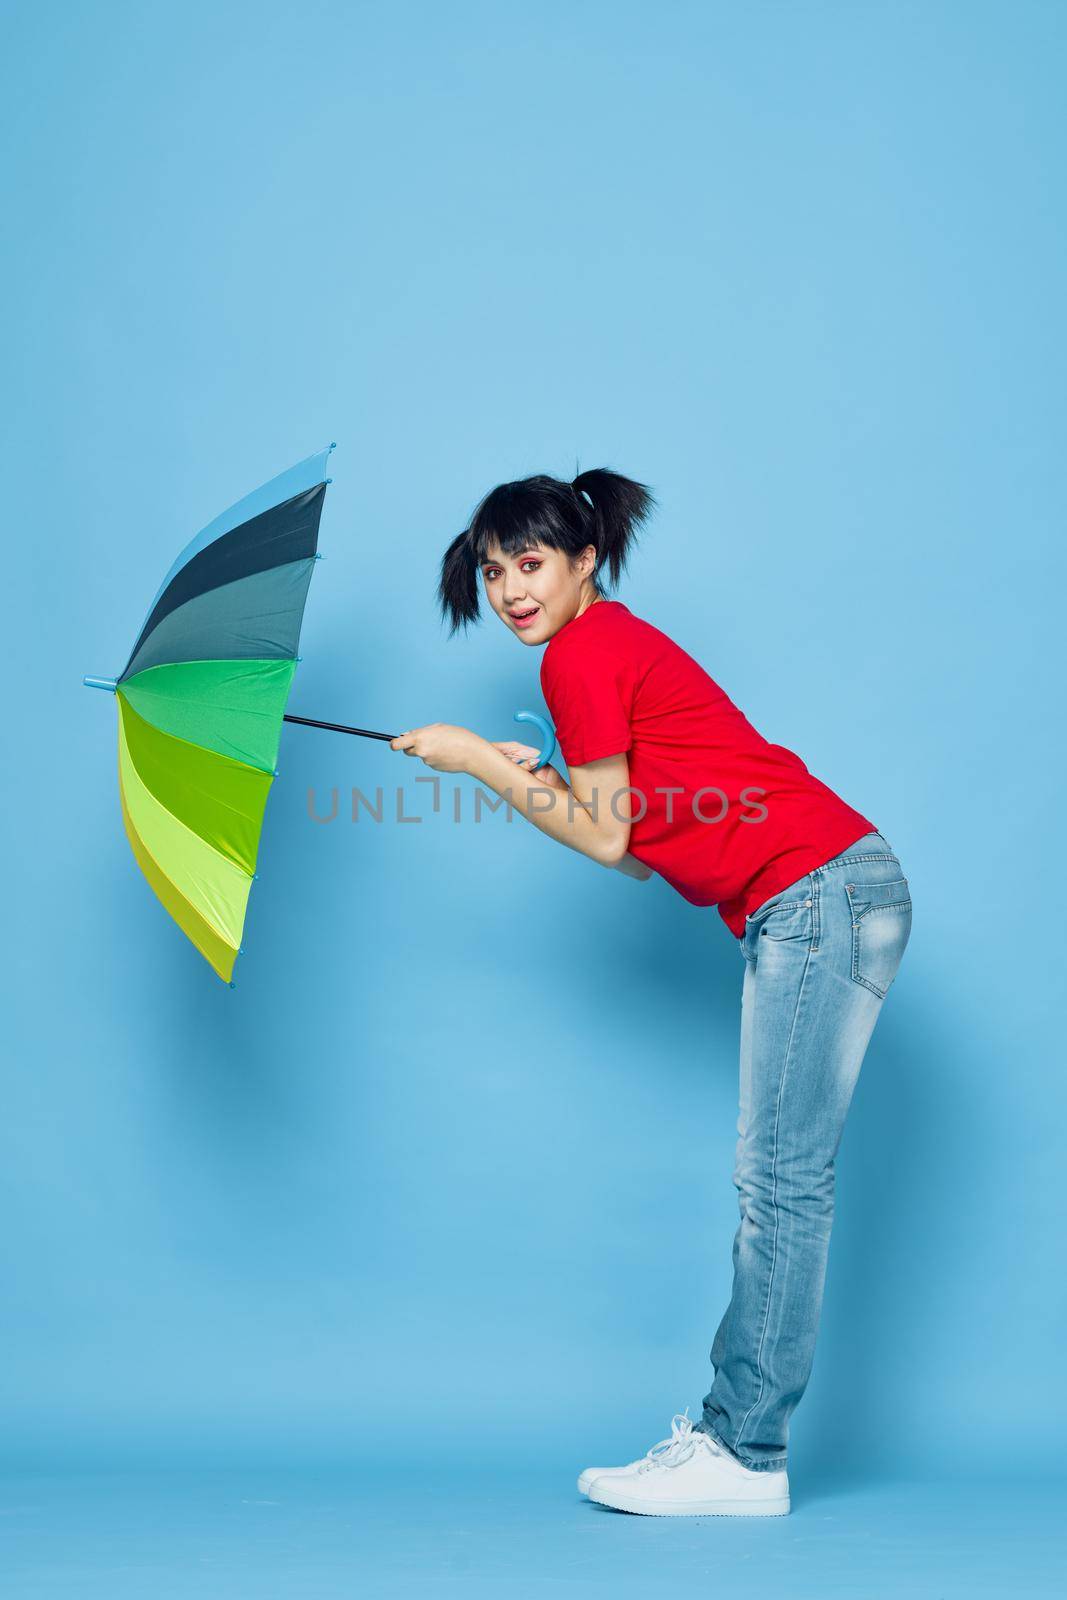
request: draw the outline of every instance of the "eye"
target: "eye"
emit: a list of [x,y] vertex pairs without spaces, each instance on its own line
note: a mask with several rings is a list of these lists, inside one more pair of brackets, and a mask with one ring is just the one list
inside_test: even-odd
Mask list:
[[[531,566],[533,570],[537,570],[541,564],[540,560],[536,558],[525,558],[520,565],[521,570]],[[490,567],[483,570],[486,581],[490,581],[500,573],[501,569],[497,567]]]

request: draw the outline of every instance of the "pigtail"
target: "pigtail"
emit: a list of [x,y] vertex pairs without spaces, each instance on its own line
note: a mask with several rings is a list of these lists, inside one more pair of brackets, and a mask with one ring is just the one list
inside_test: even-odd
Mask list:
[[589,542],[596,544],[598,569],[607,564],[612,585],[617,584],[635,540],[637,527],[647,519],[656,504],[655,498],[645,485],[605,468],[581,471],[571,484],[580,505],[589,514],[593,532]]
[[455,634],[458,628],[478,619],[479,613],[477,570],[471,543],[470,530],[466,529],[452,540],[443,557],[437,591],[438,602],[450,623],[449,637]]

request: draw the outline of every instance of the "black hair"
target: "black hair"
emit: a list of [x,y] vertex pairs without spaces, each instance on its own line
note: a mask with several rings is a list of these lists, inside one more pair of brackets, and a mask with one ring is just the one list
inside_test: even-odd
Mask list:
[[537,544],[562,551],[574,558],[591,543],[596,549],[597,567],[593,577],[594,591],[604,598],[599,575],[606,561],[612,584],[616,584],[625,566],[638,527],[657,503],[647,486],[602,467],[581,472],[571,483],[542,474],[498,485],[480,501],[466,529],[454,538],[443,557],[437,596],[453,633],[479,618],[478,576],[491,544],[497,544],[506,556]]

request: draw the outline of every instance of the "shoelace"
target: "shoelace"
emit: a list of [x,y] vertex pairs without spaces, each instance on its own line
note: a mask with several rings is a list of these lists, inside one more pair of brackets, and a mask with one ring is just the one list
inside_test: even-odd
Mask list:
[[672,1422],[672,1439],[663,1442],[667,1447],[656,1446],[639,1465],[638,1471],[644,1472],[656,1467],[675,1468],[692,1456],[699,1443],[703,1443],[714,1453],[719,1453],[718,1448],[710,1436],[701,1430],[694,1430],[687,1408],[684,1414],[676,1414]]
[[660,1441],[648,1450],[640,1466],[644,1467],[645,1463],[652,1465],[656,1464],[671,1450],[676,1446],[684,1431],[692,1426],[691,1421],[688,1417],[688,1405],[683,1413],[676,1413],[672,1420],[672,1431],[670,1436]]

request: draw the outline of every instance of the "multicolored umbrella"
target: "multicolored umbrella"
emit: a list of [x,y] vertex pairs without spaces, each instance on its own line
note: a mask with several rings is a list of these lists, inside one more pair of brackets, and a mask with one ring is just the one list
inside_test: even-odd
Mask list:
[[[84,677],[85,685],[114,691],[119,706],[119,787],[125,828],[136,860],[159,900],[212,967],[231,986],[255,870],[266,801],[274,778],[283,720],[388,741],[397,735],[286,714],[308,589],[315,562],[331,444],[237,502],[201,531],[179,554],[152,601],[127,663],[117,679]],[[550,760],[555,735],[536,713],[518,713],[515,720],[536,722],[550,741],[540,763]]]
[[305,602],[315,562],[331,445],[246,496],[205,527],[178,555],[155,596],[123,671],[116,680],[85,678],[87,685],[114,690],[119,707],[118,764],[123,819],[134,856],[156,895],[221,978],[229,982],[240,946],[266,803],[275,773],[282,722],[295,668]]

